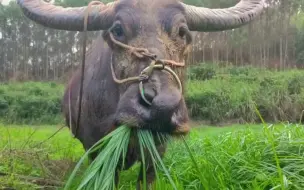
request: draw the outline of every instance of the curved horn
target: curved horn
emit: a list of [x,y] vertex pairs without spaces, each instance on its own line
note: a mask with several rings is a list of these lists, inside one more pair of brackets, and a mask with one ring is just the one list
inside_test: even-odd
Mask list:
[[[77,31],[83,31],[84,25],[84,19],[86,7],[65,8],[63,7],[54,5],[50,3],[47,3],[42,0],[17,0],[25,16],[34,21],[46,27],[62,30]],[[88,20],[87,31],[104,30],[110,27],[112,23],[113,19],[113,9],[116,2],[105,5],[101,4],[94,4],[91,6],[91,10],[89,14]]]
[[194,6],[181,3],[185,10],[185,14],[189,29],[193,31],[210,31],[208,32],[217,31],[221,31],[236,28],[241,26],[247,24],[258,16],[262,12],[263,8],[263,0],[241,0],[238,4],[233,7],[220,9],[212,9]]

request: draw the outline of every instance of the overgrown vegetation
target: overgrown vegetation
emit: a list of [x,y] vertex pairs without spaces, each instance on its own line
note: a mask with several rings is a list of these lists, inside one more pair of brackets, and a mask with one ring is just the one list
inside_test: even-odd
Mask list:
[[229,120],[235,120],[239,122],[259,122],[259,119],[255,112],[255,104],[265,120],[270,122],[287,121],[296,122],[300,120],[304,106],[304,71],[300,70],[292,70],[279,72],[251,67],[227,67],[221,68],[204,64],[191,68],[190,82],[188,82],[187,91],[187,96],[186,100],[192,117],[200,119],[205,119],[209,120],[213,123],[221,122]]
[[61,108],[61,99],[63,92],[63,85],[59,85],[55,83],[51,82],[28,82],[24,83],[17,83],[1,84],[0,89],[0,119],[8,123],[19,123],[36,124],[58,124],[62,119],[60,114]]
[[[271,122],[286,121],[297,122],[301,119],[302,111],[304,108],[304,71],[300,70],[292,70],[279,72],[251,67],[219,67],[214,64],[200,64],[189,69],[188,79],[186,90],[186,101],[192,118],[196,119],[209,121],[213,124],[230,121],[243,123],[246,122],[260,122],[255,112],[255,104],[265,120]],[[61,84],[42,82],[28,82],[24,83],[11,83],[0,85],[0,118],[7,123],[47,124],[55,124],[63,120],[60,111],[60,104],[63,93],[64,86]]]
[[[197,166],[192,161],[182,141],[178,140],[171,141],[163,161],[171,176],[178,190],[199,189],[254,189],[258,190],[271,189],[299,190],[304,188],[304,151],[303,147],[304,131],[303,125],[285,124],[275,125],[238,125],[222,128],[205,127],[194,129],[186,140]],[[57,135],[41,144],[56,128],[43,126],[34,128],[27,126],[13,126],[1,125],[0,132],[3,136],[0,140],[0,156],[1,160],[0,167],[0,188],[9,187],[22,190],[27,190],[42,187],[52,189],[62,189],[75,164],[84,153],[81,143],[71,137],[67,129],[63,130]],[[120,177],[119,189],[134,189],[140,165],[135,165],[127,171],[123,171]],[[160,169],[159,178],[153,185],[157,189],[173,189],[165,173]],[[85,171],[86,165],[80,170]],[[82,180],[76,176],[79,182]]]
[[[257,66],[284,69],[296,66],[302,68],[304,67],[304,0],[264,0],[266,5],[263,14],[249,24],[233,30],[228,30],[216,32],[193,32],[193,50],[189,57],[192,63],[204,61],[220,62],[231,62],[236,65],[244,65],[248,64]],[[0,81],[49,80],[61,80],[67,77],[71,70],[81,63],[82,34],[75,31],[70,31],[56,30],[36,24],[29,19],[25,19],[24,15],[21,10],[16,1],[12,1],[2,0],[0,3],[0,24],[1,28],[0,33]],[[184,0],[183,2],[187,4],[212,8],[226,8],[236,5],[237,0]],[[55,0],[57,5],[65,7],[72,6],[72,7],[87,6],[90,0]],[[91,40],[100,35],[99,31],[93,31],[88,33],[88,45]],[[100,0],[106,4],[112,0]],[[1,3],[5,4],[10,2],[10,5],[2,6]]]

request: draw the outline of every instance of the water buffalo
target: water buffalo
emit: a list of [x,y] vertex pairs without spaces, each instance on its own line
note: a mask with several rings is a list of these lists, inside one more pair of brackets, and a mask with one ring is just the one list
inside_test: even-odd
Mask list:
[[[87,31],[93,31],[102,30],[102,34],[94,42],[87,54],[84,75],[82,109],[78,132],[76,135],[74,128],[77,122],[77,115],[81,74],[80,69],[74,74],[67,86],[63,99],[63,111],[68,125],[74,133],[76,138],[80,140],[86,150],[101,138],[122,124],[126,124],[130,127],[148,129],[177,136],[186,134],[190,131],[188,114],[184,98],[184,90],[187,47],[192,43],[192,37],[190,31],[203,31],[207,32],[220,31],[236,28],[249,23],[261,13],[263,8],[262,0],[242,0],[234,7],[219,9],[211,9],[189,5],[175,0],[119,0],[105,5],[97,4],[93,5],[88,17]],[[73,31],[83,31],[85,7],[64,8],[45,2],[37,0],[17,0],[25,15],[30,19],[44,26],[55,29]],[[137,143],[133,139],[128,148],[126,169],[138,160],[140,161]],[[147,169],[147,179],[150,184],[154,179],[154,172],[151,165]],[[162,156],[165,151],[165,144],[158,145],[158,150]],[[137,80],[122,82],[120,80],[140,76]],[[140,170],[138,182],[142,181],[142,170]],[[140,75],[142,71],[148,72],[148,76]],[[156,67],[152,70],[151,63]],[[71,124],[69,121],[71,114]]]

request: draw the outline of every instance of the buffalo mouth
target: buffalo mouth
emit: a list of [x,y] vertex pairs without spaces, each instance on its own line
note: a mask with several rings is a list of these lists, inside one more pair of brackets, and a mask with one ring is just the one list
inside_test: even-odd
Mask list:
[[189,126],[188,122],[179,123],[175,123],[174,121],[169,122],[165,121],[157,121],[149,120],[145,121],[141,118],[137,118],[137,116],[134,116],[128,113],[120,113],[115,119],[115,126],[120,126],[124,125],[129,127],[132,128],[145,129],[150,130],[154,132],[164,133],[174,135],[183,135],[187,134],[190,130],[190,126]]
[[138,118],[137,116],[132,115],[129,113],[119,113],[117,117],[115,119],[115,126],[120,126],[124,125],[131,128],[144,129],[149,130],[153,132],[161,133],[170,135],[175,136],[185,135],[189,133],[190,129],[188,122],[185,122],[177,123],[173,121],[170,122],[166,121],[152,120],[148,120],[144,121],[142,118]]
[[116,112],[114,121],[114,125],[117,126],[125,125],[131,128],[147,129],[153,132],[164,133],[176,136],[183,135],[187,134],[190,130],[188,123],[188,118],[186,106],[184,100],[182,96],[173,91],[164,93],[154,98],[151,105],[146,105],[142,100],[139,94],[136,90],[137,86],[132,86],[124,93],[119,102]]

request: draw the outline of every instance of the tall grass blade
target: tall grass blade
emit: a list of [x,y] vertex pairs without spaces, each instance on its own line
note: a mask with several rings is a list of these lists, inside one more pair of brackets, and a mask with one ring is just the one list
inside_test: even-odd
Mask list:
[[[281,184],[281,186],[283,190],[285,189],[284,180],[284,176],[282,172],[282,167],[281,169],[280,164],[276,149],[275,147],[274,136],[272,133],[270,133],[269,129],[266,127],[265,127],[266,133],[267,136],[270,141],[274,156],[274,160],[275,159],[278,172]],[[259,116],[261,120],[264,125],[265,126],[266,126],[266,124],[263,118],[262,117],[262,116],[257,108],[257,106],[255,106],[255,110],[256,112]]]
[[141,154],[142,161],[143,179],[143,184],[144,190],[146,190],[147,185],[146,180],[146,166],[145,161],[144,150],[144,146],[142,140],[139,139],[140,150]]
[[185,136],[182,136],[184,144],[185,144],[187,150],[194,165],[199,175],[200,180],[202,184],[205,187],[203,188],[208,190],[209,188],[207,184],[206,186],[206,182],[203,177],[202,173],[201,173],[198,165],[191,150],[190,149],[190,148],[187,143],[184,137]]

